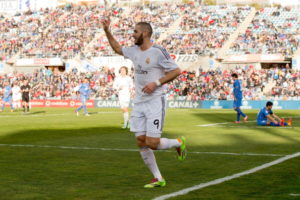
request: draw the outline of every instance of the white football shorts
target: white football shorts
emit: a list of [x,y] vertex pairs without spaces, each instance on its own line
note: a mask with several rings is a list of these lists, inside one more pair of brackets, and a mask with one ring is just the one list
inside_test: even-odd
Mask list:
[[14,101],[21,101],[22,97],[21,93],[20,93],[16,95],[12,95],[13,102]]
[[136,137],[143,135],[145,135],[149,137],[160,138],[164,124],[165,115],[166,109],[166,100],[165,96],[159,96],[155,98],[148,101],[134,104],[133,109],[131,114],[130,125],[130,131],[135,133]]
[[119,95],[119,99],[120,107],[123,108],[128,108],[129,107],[130,99],[130,94],[128,95]]

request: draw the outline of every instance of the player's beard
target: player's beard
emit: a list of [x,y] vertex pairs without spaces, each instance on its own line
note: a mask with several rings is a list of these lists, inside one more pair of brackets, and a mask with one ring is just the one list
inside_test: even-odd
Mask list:
[[136,40],[135,45],[138,45],[139,46],[143,44],[143,34],[141,34]]

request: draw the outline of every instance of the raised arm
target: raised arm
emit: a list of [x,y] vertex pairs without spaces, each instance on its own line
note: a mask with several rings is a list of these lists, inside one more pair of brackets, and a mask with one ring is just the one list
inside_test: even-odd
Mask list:
[[102,21],[102,25],[105,33],[110,45],[115,52],[120,55],[123,55],[122,49],[121,45],[117,42],[111,33],[109,29],[110,23],[110,19],[105,19],[103,20]]

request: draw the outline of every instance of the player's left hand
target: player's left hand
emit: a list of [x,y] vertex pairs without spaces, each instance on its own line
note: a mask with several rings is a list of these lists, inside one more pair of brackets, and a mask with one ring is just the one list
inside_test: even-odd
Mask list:
[[157,86],[155,82],[150,82],[152,83],[148,83],[142,90],[142,92],[149,94],[153,93],[157,87]]

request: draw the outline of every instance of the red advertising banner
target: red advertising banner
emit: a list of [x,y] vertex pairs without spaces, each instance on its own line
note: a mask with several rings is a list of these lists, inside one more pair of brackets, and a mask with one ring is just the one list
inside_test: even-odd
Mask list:
[[170,57],[176,62],[191,63],[197,62],[199,57],[198,55],[194,54],[181,54],[183,55],[175,54],[170,54]]
[[[30,101],[31,107],[62,107],[75,108],[81,106],[81,102],[78,100],[32,100]],[[93,108],[94,106],[94,100],[89,100],[86,102],[86,106],[89,108]]]

